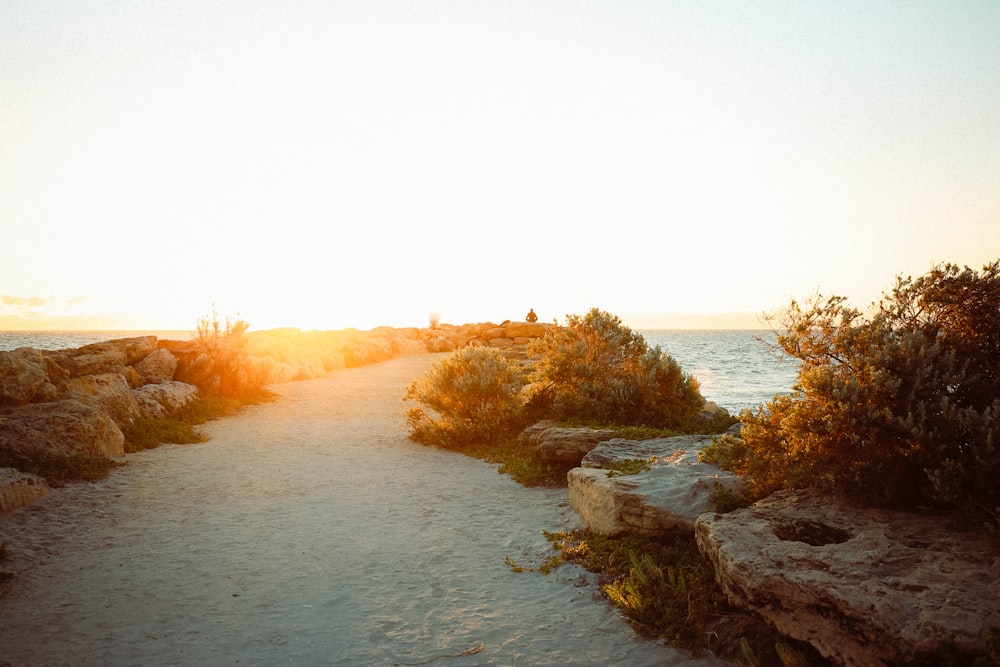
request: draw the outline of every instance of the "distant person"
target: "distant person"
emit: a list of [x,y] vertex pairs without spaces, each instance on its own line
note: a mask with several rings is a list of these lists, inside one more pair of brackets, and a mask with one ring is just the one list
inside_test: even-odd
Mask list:
[[537,322],[538,318],[533,309],[530,309],[529,312],[526,317],[526,321],[532,323]]

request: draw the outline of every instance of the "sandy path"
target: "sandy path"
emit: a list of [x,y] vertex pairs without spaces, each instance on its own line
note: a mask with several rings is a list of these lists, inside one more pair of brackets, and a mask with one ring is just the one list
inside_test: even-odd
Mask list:
[[434,665],[711,665],[637,638],[585,581],[579,568],[566,566],[552,575],[513,572],[503,563],[505,555],[529,565],[550,552],[541,532],[577,525],[562,490],[524,489],[483,462],[411,443],[406,437],[404,388],[436,359],[427,355],[334,372],[323,379],[280,385],[281,400],[206,426],[213,440],[197,446],[166,446],[129,457],[129,464],[100,483],[66,486],[31,506],[0,517],[0,542],[6,542],[12,558],[4,567],[18,575],[0,588],[0,665],[387,665],[465,651],[483,643],[481,654],[437,660]]

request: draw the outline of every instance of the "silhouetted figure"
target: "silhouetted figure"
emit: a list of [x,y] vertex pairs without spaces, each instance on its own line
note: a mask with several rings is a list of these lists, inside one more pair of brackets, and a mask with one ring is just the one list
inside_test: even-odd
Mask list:
[[526,317],[526,321],[532,323],[537,322],[538,318],[533,309],[530,309],[529,312]]

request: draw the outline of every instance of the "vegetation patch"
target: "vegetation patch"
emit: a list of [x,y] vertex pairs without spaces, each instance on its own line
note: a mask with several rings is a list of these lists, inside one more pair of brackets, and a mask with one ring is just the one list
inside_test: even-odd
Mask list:
[[645,637],[667,639],[673,646],[691,651],[696,655],[708,651],[728,660],[747,660],[746,665],[811,665],[821,667],[827,664],[811,647],[782,637],[760,619],[731,607],[716,583],[711,564],[702,557],[692,534],[680,530],[660,538],[633,534],[610,537],[582,530],[567,532],[545,533],[557,554],[536,567],[523,566],[508,558],[504,562],[517,572],[537,571],[547,574],[564,563],[575,563],[598,575],[601,591],[639,633]]
[[607,476],[609,477],[633,475],[650,470],[653,463],[657,461],[657,457],[653,456],[647,459],[627,459],[613,462],[608,468]]
[[721,438],[704,456],[748,480],[754,500],[782,488],[817,488],[873,505],[903,508],[934,507],[961,511],[1000,528],[1000,374],[1000,264],[999,260],[978,271],[945,264],[918,278],[901,278],[867,315],[849,306],[843,297],[816,297],[803,304],[794,302],[775,318],[779,352],[801,362],[794,392],[742,414],[742,438]]

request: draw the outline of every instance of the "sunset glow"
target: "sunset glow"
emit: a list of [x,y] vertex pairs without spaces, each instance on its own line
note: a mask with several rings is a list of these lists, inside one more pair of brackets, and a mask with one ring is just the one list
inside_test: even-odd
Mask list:
[[13,0],[0,6],[0,329],[189,329],[213,307],[244,316],[255,329],[425,326],[432,311],[450,323],[520,319],[532,307],[543,322],[599,307],[638,327],[754,326],[759,313],[815,291],[845,295],[861,306],[877,298],[898,274],[919,274],[943,260],[978,267],[1000,255],[1000,5],[994,2],[849,4],[451,2],[121,3],[99,0],[63,3]]

